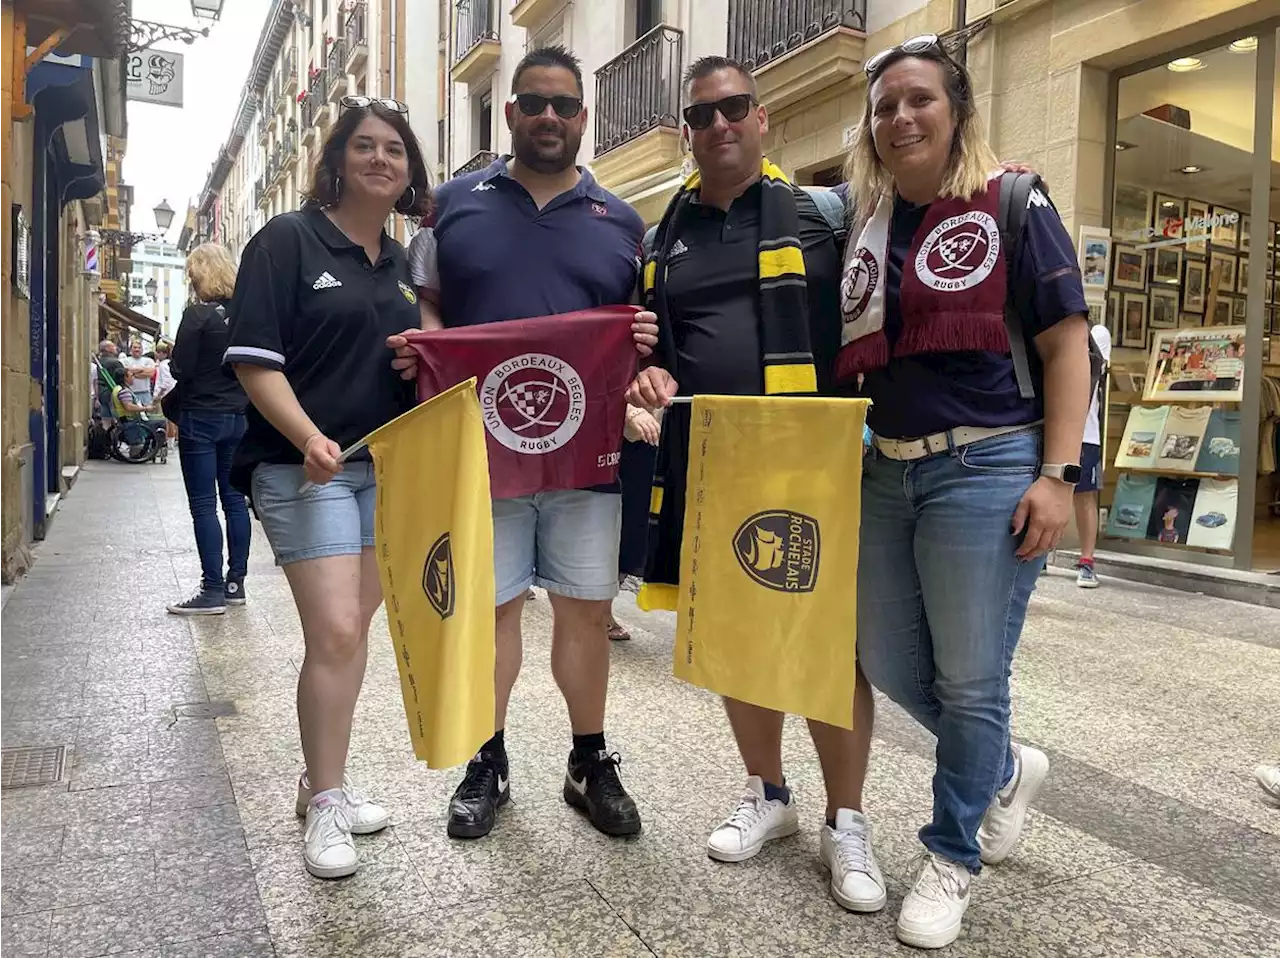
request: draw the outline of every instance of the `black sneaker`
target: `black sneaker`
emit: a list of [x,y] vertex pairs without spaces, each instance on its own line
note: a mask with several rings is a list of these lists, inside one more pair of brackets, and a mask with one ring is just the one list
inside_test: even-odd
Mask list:
[[585,812],[591,822],[599,831],[612,836],[634,835],[642,831],[638,808],[623,787],[618,774],[621,758],[617,753],[608,753],[602,750],[583,759],[571,752],[563,793],[564,800],[570,805]]
[[228,578],[224,587],[225,597],[225,604],[229,606],[241,606],[246,604],[246,597],[243,578]]
[[455,790],[450,802],[447,830],[448,835],[455,838],[476,838],[486,836],[494,827],[498,808],[510,801],[508,770],[505,762],[500,764],[497,756],[489,752],[481,752],[469,762],[464,779]]
[[167,611],[172,614],[186,616],[199,615],[220,615],[226,613],[226,599],[221,589],[213,590],[202,589],[183,602],[167,605]]

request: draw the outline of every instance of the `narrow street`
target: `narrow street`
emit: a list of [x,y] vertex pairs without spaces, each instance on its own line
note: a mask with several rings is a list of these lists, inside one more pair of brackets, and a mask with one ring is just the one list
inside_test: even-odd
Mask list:
[[[526,607],[526,658],[508,726],[514,801],[489,839],[463,844],[444,835],[445,803],[461,772],[430,772],[412,758],[385,619],[376,619],[368,674],[357,716],[349,770],[359,785],[392,809],[394,827],[356,842],[364,863],[354,878],[326,883],[304,872],[293,791],[301,760],[293,701],[302,637],[286,584],[257,528],[244,607],[221,617],[184,620],[166,615],[163,605],[192,591],[199,571],[179,467],[174,456],[167,465],[88,464],[3,612],[2,747],[65,746],[65,763],[57,783],[3,793],[2,955],[59,958],[263,958],[267,956],[806,956],[919,954],[896,943],[893,925],[929,808],[932,743],[895,707],[881,701],[866,805],[890,888],[888,908],[872,917],[847,914],[831,900],[817,852],[823,785],[803,723],[789,720],[784,748],[805,828],[745,864],[719,865],[704,854],[707,832],[731,809],[744,783],[733,740],[717,699],[670,677],[673,617],[639,613],[627,592],[615,604],[634,639],[614,646],[608,736],[645,817],[643,835],[628,842],[601,837],[560,800],[569,727],[549,666],[549,606],[542,595]],[[1280,611],[1110,580],[1090,594],[1060,570],[1041,582],[1014,667],[1015,736],[1046,750],[1054,764],[1024,840],[1008,862],[983,872],[961,938],[943,956],[1096,956],[1280,956],[1280,808],[1267,807],[1251,775],[1256,763],[1280,761]]]

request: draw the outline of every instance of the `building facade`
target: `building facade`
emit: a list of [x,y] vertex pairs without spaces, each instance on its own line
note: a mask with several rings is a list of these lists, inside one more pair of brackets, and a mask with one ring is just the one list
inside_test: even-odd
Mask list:
[[[129,275],[129,304],[158,323],[163,337],[172,340],[189,298],[185,266],[185,254],[177,245],[166,242],[146,241],[135,246],[132,253],[132,269]],[[149,293],[147,287],[150,282],[156,283],[154,296]]]
[[92,411],[90,365],[99,335],[99,277],[103,268],[93,230],[112,226],[106,193],[108,156],[123,149],[125,78],[120,57],[128,38],[127,4],[96,0],[5,0],[0,38],[4,53],[0,159],[4,216],[0,391],[2,418],[0,576],[6,583],[29,566],[31,542],[41,538],[82,463]]

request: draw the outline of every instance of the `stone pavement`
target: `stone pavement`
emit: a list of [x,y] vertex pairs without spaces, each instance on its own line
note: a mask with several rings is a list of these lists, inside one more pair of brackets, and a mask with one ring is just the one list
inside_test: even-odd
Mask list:
[[[395,816],[394,828],[357,842],[365,864],[355,878],[325,883],[304,873],[292,804],[300,755],[292,697],[303,643],[287,589],[260,535],[255,542],[246,608],[209,620],[174,620],[162,606],[193,588],[198,570],[177,461],[163,467],[91,463],[67,498],[30,576],[13,590],[3,613],[1,731],[4,747],[66,745],[66,768],[57,784],[6,791],[1,802],[0,953],[7,956],[175,958],[263,956],[809,956],[918,954],[895,943],[892,926],[929,806],[930,742],[899,710],[881,702],[867,799],[891,900],[879,916],[850,916],[830,901],[816,849],[823,795],[818,765],[801,723],[789,722],[785,742],[788,772],[809,827],[748,863],[721,866],[705,857],[704,838],[740,793],[743,775],[718,701],[671,678],[672,617],[640,614],[627,594],[616,605],[635,640],[614,647],[608,734],[646,821],[641,837],[607,841],[559,799],[568,739],[566,715],[550,674],[548,606],[541,598],[526,610],[527,653],[509,724],[515,802],[486,841],[455,843],[444,835],[444,806],[459,773],[430,773],[412,759],[385,621],[376,620],[368,678],[357,716],[350,770]],[[1280,955],[1280,810],[1264,805],[1249,773],[1256,762],[1280,760],[1280,612],[1117,582],[1087,594],[1060,572],[1042,581],[1014,668],[1015,734],[1051,754],[1052,774],[1018,851],[978,880],[964,935],[944,956],[1203,958]],[[231,716],[204,718],[190,703],[234,706]]]

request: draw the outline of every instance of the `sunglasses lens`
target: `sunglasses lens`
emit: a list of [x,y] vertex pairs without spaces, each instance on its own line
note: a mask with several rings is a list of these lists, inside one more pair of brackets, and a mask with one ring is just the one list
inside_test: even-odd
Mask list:
[[748,95],[743,94],[726,98],[720,101],[718,107],[728,122],[738,122],[745,118],[750,109],[751,101]]
[[551,103],[557,115],[563,119],[570,119],[578,115],[581,109],[581,102],[578,98],[566,95],[562,95],[551,98]]
[[682,112],[686,123],[692,130],[702,130],[708,127],[714,119],[716,104],[712,103],[699,103],[688,107]]
[[522,114],[526,116],[539,116],[546,108],[549,101],[544,97],[537,94],[527,93],[517,95],[517,104]]
[[920,52],[938,45],[938,37],[932,34],[928,34],[912,38],[904,42],[901,47],[904,52],[911,53],[915,53]]

